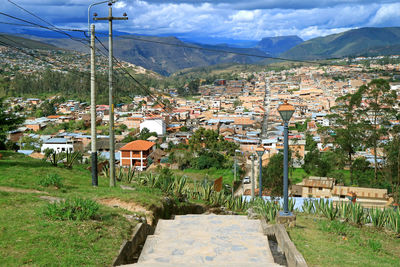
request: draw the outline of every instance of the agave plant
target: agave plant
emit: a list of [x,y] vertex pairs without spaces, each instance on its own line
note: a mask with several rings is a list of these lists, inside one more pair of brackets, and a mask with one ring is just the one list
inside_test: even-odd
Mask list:
[[270,201],[265,201],[257,203],[258,204],[254,206],[254,210],[262,216],[268,221],[274,221],[276,217],[277,212],[281,209],[280,205],[278,202]]
[[327,206],[328,201],[326,201],[326,200],[322,198],[318,200],[314,200],[315,213],[318,214],[323,215],[323,209],[324,211],[326,204]]
[[310,214],[314,213],[315,211],[314,202],[311,200],[305,200],[303,203],[303,204],[302,208],[303,212]]
[[65,160],[64,165],[68,168],[72,168],[72,167],[78,159],[82,157],[82,153],[78,151],[77,151],[70,153],[67,149],[65,156]]
[[361,225],[365,220],[366,215],[363,207],[360,205],[356,203],[355,204],[351,204],[350,214],[349,215],[349,219],[352,223],[356,224]]
[[393,231],[397,234],[400,234],[400,213],[399,211],[395,211],[391,210],[393,211],[388,212],[388,216],[386,224],[386,227]]
[[212,185],[208,183],[202,183],[202,186],[200,188],[200,192],[202,200],[207,201],[211,200],[210,199],[211,194],[213,190],[213,185]]
[[107,178],[109,178],[109,165],[104,165],[101,171],[102,175],[103,176]]
[[296,199],[292,198],[289,198],[288,201],[288,207],[289,211],[293,212],[295,209]]
[[344,202],[339,202],[337,205],[337,206],[339,210],[339,214],[341,218],[346,220],[348,219],[350,215],[349,215],[351,211],[351,204]]
[[223,206],[225,203],[225,195],[223,191],[219,192],[213,192],[213,194],[211,196],[211,204],[219,206]]
[[173,182],[173,186],[174,194],[179,197],[183,196],[185,193],[186,188],[187,180],[186,176],[175,176]]
[[386,209],[382,210],[377,208],[373,208],[369,210],[369,217],[370,221],[375,227],[379,228],[383,227],[386,223],[388,216],[387,212],[388,213]]
[[331,221],[335,219],[337,217],[339,210],[339,209],[333,206],[333,202],[331,202],[325,205],[323,210],[322,211],[323,215]]
[[142,175],[140,176],[140,180],[141,184],[151,187],[156,187],[158,184],[158,180],[159,176],[157,175],[153,175],[152,173],[148,173],[144,175]]

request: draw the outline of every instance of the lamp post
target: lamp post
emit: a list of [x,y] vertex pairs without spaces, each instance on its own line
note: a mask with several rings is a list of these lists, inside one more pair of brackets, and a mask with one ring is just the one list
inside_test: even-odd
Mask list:
[[259,158],[259,197],[262,197],[262,157],[264,153],[264,148],[261,146],[256,149],[256,152]]
[[234,152],[234,179],[232,185],[232,197],[234,194],[234,186],[236,181],[237,173],[237,160],[236,153],[241,152],[240,150],[236,149]]
[[284,186],[283,190],[284,198],[284,208],[282,216],[287,216],[291,215],[291,214],[288,209],[288,123],[294,112],[295,111],[294,106],[287,103],[286,99],[283,104],[282,104],[278,107],[278,111],[281,117],[284,122],[284,175],[283,180]]

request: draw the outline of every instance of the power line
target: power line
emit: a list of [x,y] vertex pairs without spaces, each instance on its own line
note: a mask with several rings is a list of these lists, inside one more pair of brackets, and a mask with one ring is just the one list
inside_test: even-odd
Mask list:
[[79,38],[72,37],[71,35],[62,31],[45,26],[23,19],[7,14],[3,12],[0,12],[0,16],[1,15],[17,20],[36,26],[39,28],[41,28],[56,32],[62,34],[67,35],[70,39],[81,43],[85,45],[86,46],[90,46],[86,43],[87,41],[87,39]]
[[[117,62],[117,63],[121,68],[124,72],[126,74],[132,78],[130,79],[132,79],[152,98],[154,98],[153,94],[147,87],[142,84],[127,71],[125,67],[123,67],[122,63],[114,56],[113,55],[113,60]],[[165,104],[161,103],[160,103],[156,100],[155,100],[157,104],[159,104],[165,112],[166,112],[170,115],[171,115],[168,111],[164,109]],[[95,37],[96,39],[106,51],[108,51],[107,47],[97,38],[99,37]]]
[[72,36],[59,28],[58,28],[49,22],[41,18],[35,14],[31,12],[19,5],[10,0],[7,1],[11,3],[22,10],[38,19],[54,28],[59,31],[59,32],[64,34],[70,37],[70,38],[74,38]]
[[[25,27],[41,28],[43,27],[32,25],[24,24],[14,23],[2,21],[0,21],[0,24],[4,24],[9,25]],[[57,28],[62,30],[65,31],[69,31],[73,32],[73,31],[77,32],[81,32],[85,33],[86,32],[85,30],[75,29],[59,28]]]

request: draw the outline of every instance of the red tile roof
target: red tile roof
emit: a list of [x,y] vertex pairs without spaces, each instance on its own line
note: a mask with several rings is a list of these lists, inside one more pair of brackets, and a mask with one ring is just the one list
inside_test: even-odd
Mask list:
[[148,150],[156,144],[153,142],[142,140],[135,140],[137,141],[133,141],[127,144],[120,149],[122,151],[144,151]]

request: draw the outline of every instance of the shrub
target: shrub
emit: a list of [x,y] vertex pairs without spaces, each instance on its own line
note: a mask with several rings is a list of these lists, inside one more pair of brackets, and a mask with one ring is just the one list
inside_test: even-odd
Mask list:
[[50,174],[40,180],[38,184],[44,187],[54,186],[58,188],[64,187],[63,186],[62,181],[63,179],[57,174]]
[[49,217],[55,220],[77,220],[79,221],[93,219],[97,213],[99,209],[99,205],[95,201],[88,199],[76,198],[68,199],[64,201],[52,203],[48,204],[44,213]]

